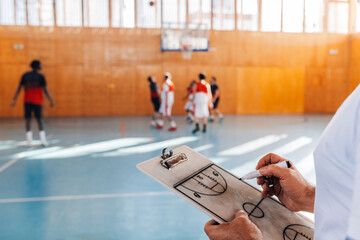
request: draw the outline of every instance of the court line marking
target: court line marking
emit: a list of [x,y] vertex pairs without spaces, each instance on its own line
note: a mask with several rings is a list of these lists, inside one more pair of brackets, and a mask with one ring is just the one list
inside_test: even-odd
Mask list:
[[33,150],[31,149],[20,153],[15,155],[12,159],[0,167],[0,173],[1,173],[14,164],[20,160],[26,158],[29,154],[33,154],[44,151],[56,150],[60,148],[61,147],[52,147],[54,148],[42,149],[37,149]]
[[11,166],[21,159],[22,159],[24,155],[23,154],[22,152],[18,157],[12,159],[0,167],[0,173],[4,171]]
[[14,203],[35,202],[51,201],[72,200],[93,199],[106,199],[117,198],[136,197],[157,196],[171,195],[175,195],[173,193],[169,192],[143,192],[139,193],[129,193],[107,194],[101,194],[79,195],[72,195],[54,196],[42,197],[22,198],[18,198],[0,199],[0,204],[3,203]]

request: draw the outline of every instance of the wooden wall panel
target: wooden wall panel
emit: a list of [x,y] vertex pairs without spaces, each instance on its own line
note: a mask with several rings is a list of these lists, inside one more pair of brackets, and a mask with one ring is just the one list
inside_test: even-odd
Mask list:
[[[36,58],[41,60],[44,67],[43,72],[47,77],[49,89],[55,99],[56,108],[50,109],[47,105],[44,109],[47,116],[147,115],[152,113],[147,79],[148,75],[154,75],[161,87],[164,72],[168,71],[172,73],[176,88],[175,95],[176,100],[173,110],[174,114],[184,114],[185,101],[181,100],[186,94],[186,88],[192,79],[197,80],[198,72],[204,72],[209,77],[216,76],[221,93],[220,110],[228,114],[268,113],[333,112],[350,92],[360,81],[360,35],[322,34],[299,34],[223,31],[210,31],[210,52],[193,52],[191,60],[183,60],[181,52],[160,52],[160,29],[118,29],[19,27],[15,30],[10,27],[1,27],[0,32],[0,116],[7,117],[22,116],[21,98],[15,110],[8,107],[21,75],[28,67],[31,60]],[[24,44],[25,49],[15,50],[12,46],[19,43]],[[333,55],[328,54],[330,49],[336,49],[337,53]]]
[[84,49],[84,45],[83,40],[79,40],[75,39],[71,40],[65,39],[56,39],[54,45],[55,43],[56,60],[56,64],[57,66],[70,65],[84,65],[84,51],[96,51],[96,49]]
[[360,83],[360,34],[355,34],[351,36],[350,41],[350,68],[349,72],[350,84],[350,91],[354,90]]
[[22,92],[19,96],[16,103],[16,106],[13,108],[10,107],[10,104],[16,90],[20,81],[23,72],[27,71],[27,66],[25,65],[3,65],[2,83],[5,90],[3,92],[2,97],[4,116],[15,117],[22,117],[23,115],[23,103]]
[[[1,39],[0,43],[0,47],[1,51],[0,52],[0,63],[5,64],[28,64],[28,56],[27,39],[19,38],[8,38],[4,39]],[[22,44],[25,48],[21,50],[14,49],[14,44]]]
[[237,68],[237,103],[243,103],[237,105],[237,113],[303,113],[304,95],[304,88],[305,74],[302,68]]
[[[83,89],[83,66],[64,66],[58,65],[56,69],[55,91],[51,93],[53,96],[55,102],[56,116],[81,116],[84,114],[83,97],[84,94]],[[48,80],[48,84],[51,84],[50,80]]]
[[135,86],[138,84],[136,76],[136,67],[120,67],[116,68],[114,66],[111,70],[110,83],[113,88],[111,91],[111,115],[134,115],[138,112],[134,106],[134,102],[137,95],[135,92]]

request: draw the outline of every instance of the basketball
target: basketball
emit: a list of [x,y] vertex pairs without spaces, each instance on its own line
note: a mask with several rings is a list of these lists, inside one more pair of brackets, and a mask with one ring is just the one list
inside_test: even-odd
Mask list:
[[154,6],[154,1],[150,1],[149,4],[150,6]]

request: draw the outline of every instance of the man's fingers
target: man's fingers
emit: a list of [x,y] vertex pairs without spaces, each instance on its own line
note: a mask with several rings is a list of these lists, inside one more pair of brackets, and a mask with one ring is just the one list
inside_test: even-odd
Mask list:
[[264,177],[258,177],[257,179],[257,183],[258,185],[262,185],[265,181],[264,182]]
[[264,167],[260,169],[259,170],[261,175],[266,176],[273,176],[282,179],[286,177],[287,177],[290,172],[290,169],[281,167],[276,165],[271,165]]
[[240,210],[236,213],[235,218],[247,216],[248,215],[244,212],[246,211]]
[[268,191],[269,189],[269,184],[268,183],[264,183],[263,185],[262,183],[262,187],[264,191]]
[[275,154],[271,153],[269,153],[260,159],[256,167],[256,171],[257,170],[271,164],[275,164],[282,161],[285,161],[285,159]]
[[205,224],[205,229],[215,225],[219,225],[218,224],[214,219],[212,219]]

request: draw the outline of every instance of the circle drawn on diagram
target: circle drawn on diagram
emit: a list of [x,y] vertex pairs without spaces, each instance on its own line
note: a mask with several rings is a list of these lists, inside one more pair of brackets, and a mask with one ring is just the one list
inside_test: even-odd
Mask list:
[[244,203],[243,206],[244,211],[247,213],[248,213],[249,218],[251,216],[257,218],[263,218],[265,216],[264,212],[259,206],[252,203]]

